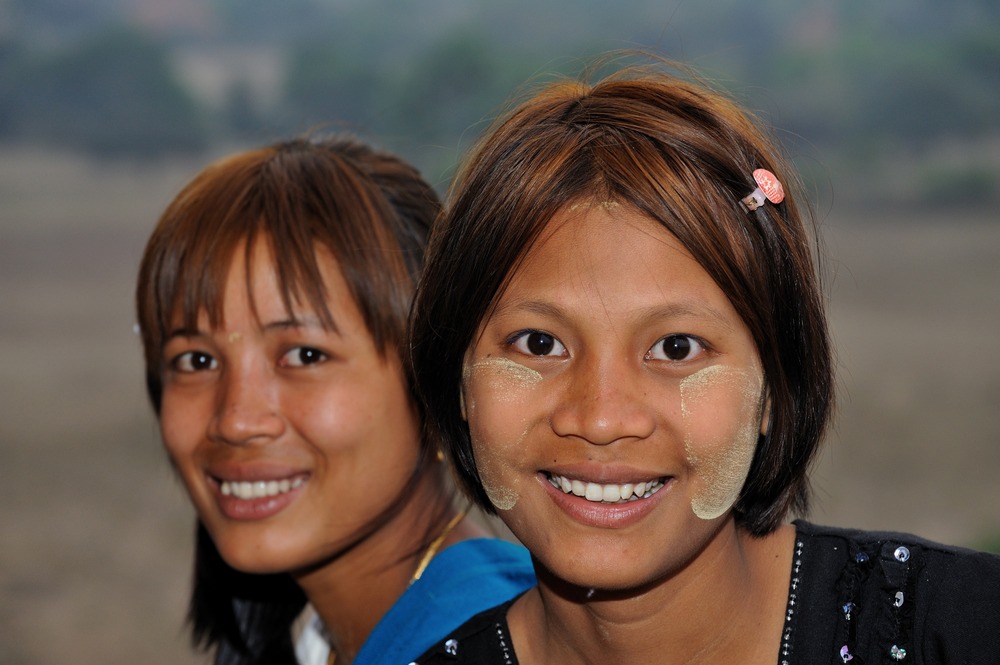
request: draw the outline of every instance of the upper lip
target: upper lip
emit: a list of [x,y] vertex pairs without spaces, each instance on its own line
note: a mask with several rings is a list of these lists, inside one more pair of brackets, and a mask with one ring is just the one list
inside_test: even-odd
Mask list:
[[561,476],[571,480],[601,484],[622,484],[644,482],[659,480],[672,475],[667,473],[617,464],[598,464],[592,462],[560,465],[541,470],[547,476]]
[[277,481],[308,475],[308,471],[296,466],[282,463],[260,462],[252,463],[223,463],[211,465],[207,470],[208,475],[220,482],[240,482]]

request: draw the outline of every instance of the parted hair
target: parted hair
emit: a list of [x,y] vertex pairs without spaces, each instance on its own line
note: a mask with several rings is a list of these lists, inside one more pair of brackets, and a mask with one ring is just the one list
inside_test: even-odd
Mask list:
[[[757,536],[774,530],[790,512],[805,514],[810,499],[808,470],[817,450],[833,406],[832,358],[816,261],[814,228],[800,201],[798,180],[760,124],[726,96],[688,75],[669,74],[664,62],[652,66],[627,68],[593,83],[572,80],[551,83],[498,119],[475,147],[453,183],[444,216],[434,229],[411,323],[411,359],[429,435],[442,441],[452,456],[463,487],[484,510],[494,513],[477,471],[468,428],[459,407],[464,356],[512,276],[548,221],[560,210],[580,202],[612,202],[631,207],[672,233],[721,288],[751,332],[762,364],[770,407],[768,432],[759,440],[747,481],[733,510],[737,523]],[[769,169],[785,184],[786,198],[778,205],[768,203],[748,213],[739,202],[756,188],[753,170]]]
[[[380,353],[405,357],[406,323],[431,224],[440,211],[440,198],[412,166],[392,154],[376,150],[352,137],[300,138],[226,157],[204,169],[168,204],[148,242],[139,269],[136,304],[145,358],[146,385],[153,408],[159,414],[163,389],[164,343],[179,319],[190,330],[204,311],[212,327],[221,324],[225,281],[235,253],[243,242],[248,267],[255,241],[269,243],[284,303],[291,312],[293,303],[307,302],[328,329],[334,327],[316,255],[317,245],[326,248],[334,257]],[[217,665],[296,664],[290,627],[305,605],[305,596],[288,574],[254,575],[235,570],[223,560],[205,528],[197,525],[194,582],[189,614],[194,645],[214,652]],[[359,540],[389,519],[407,497],[405,486],[385,514],[357,535]],[[421,440],[421,454],[409,484],[430,467],[432,447]]]

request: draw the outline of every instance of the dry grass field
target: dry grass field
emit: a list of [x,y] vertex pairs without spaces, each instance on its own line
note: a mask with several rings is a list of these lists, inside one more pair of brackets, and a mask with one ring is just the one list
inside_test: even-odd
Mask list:
[[[13,665],[141,663],[149,665],[203,662],[190,653],[182,625],[187,591],[192,514],[164,459],[143,391],[139,343],[133,331],[132,294],[134,274],[144,240],[161,209],[202,162],[103,166],[66,155],[0,152],[0,539],[0,663]],[[817,522],[911,531],[947,542],[981,546],[1000,537],[1000,343],[1000,221],[994,216],[940,212],[915,214],[847,213],[835,209],[824,217],[832,324],[839,351],[840,406],[837,424],[815,474],[816,502],[812,517]]]

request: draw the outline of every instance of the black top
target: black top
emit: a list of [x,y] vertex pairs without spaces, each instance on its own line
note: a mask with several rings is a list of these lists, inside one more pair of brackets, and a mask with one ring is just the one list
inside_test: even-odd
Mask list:
[[[819,665],[828,664],[873,665],[877,663],[1000,665],[1000,556],[937,544],[906,534],[829,528],[796,521],[797,533],[786,615],[778,665]],[[472,663],[479,665],[517,665],[505,616],[513,600],[474,616],[415,661],[421,665]]]

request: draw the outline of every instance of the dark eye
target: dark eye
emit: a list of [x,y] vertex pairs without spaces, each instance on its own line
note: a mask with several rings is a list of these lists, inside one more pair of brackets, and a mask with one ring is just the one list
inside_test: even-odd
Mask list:
[[688,335],[670,335],[657,341],[647,354],[647,359],[678,361],[692,360],[706,351],[704,346],[698,339]]
[[198,351],[190,351],[179,355],[172,360],[171,365],[174,370],[179,372],[188,373],[215,369],[218,365],[216,359],[210,355],[206,353]]
[[285,353],[282,357],[279,364],[283,366],[292,367],[300,367],[319,363],[324,361],[328,358],[325,353],[317,349],[303,346],[294,348]]
[[525,331],[517,336],[512,342],[514,347],[520,351],[529,355],[540,356],[565,355],[565,347],[554,336],[540,331]]

